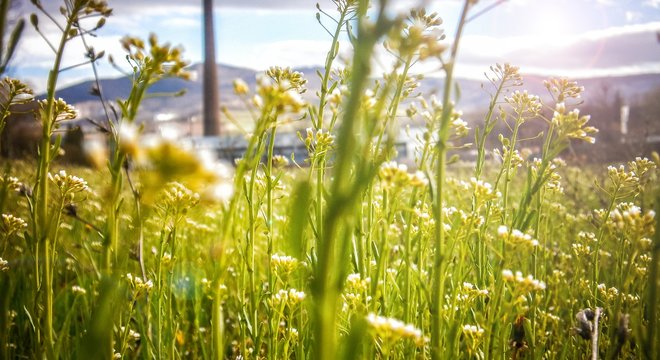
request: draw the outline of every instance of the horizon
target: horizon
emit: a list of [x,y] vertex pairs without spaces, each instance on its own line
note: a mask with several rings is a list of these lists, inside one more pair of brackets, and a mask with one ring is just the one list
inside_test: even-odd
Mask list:
[[[476,13],[484,12],[468,23],[462,44],[456,74],[458,78],[480,79],[491,64],[508,62],[520,67],[522,73],[544,76],[563,76],[577,79],[645,74],[660,74],[660,0],[631,1],[589,0],[528,0],[482,1],[477,4]],[[278,2],[278,9],[266,1],[243,1],[233,0],[215,4],[216,57],[219,64],[261,71],[271,66],[288,66],[294,68],[322,66],[329,46],[329,36],[316,20],[316,8],[304,0],[287,0]],[[119,65],[124,54],[118,40],[127,34],[146,38],[150,32],[157,33],[162,40],[184,45],[184,58],[194,65],[202,61],[201,3],[162,1],[155,7],[148,0],[108,1],[114,12],[96,38],[87,38],[97,51],[106,50],[106,57],[98,62],[99,78],[114,78],[123,76],[106,61],[111,54]],[[28,82],[39,92],[43,90],[51,59],[50,49],[29,23],[26,28],[12,66],[12,74]],[[427,1],[402,0],[393,5],[399,13],[421,4],[439,13],[444,21],[443,26],[450,42],[461,2],[452,1],[432,5]],[[82,66],[61,74],[60,88],[93,79],[90,66]],[[64,58],[65,67],[83,61],[82,45],[74,44]],[[415,72],[437,77],[440,62],[415,68]],[[375,77],[381,68],[386,68],[387,54],[382,49],[377,55]],[[39,13],[41,32],[53,34],[54,26]],[[23,0],[16,12],[25,16],[34,11],[32,5]],[[334,9],[331,0],[321,0],[321,9],[332,14]],[[348,47],[344,43],[339,56],[348,57]]]

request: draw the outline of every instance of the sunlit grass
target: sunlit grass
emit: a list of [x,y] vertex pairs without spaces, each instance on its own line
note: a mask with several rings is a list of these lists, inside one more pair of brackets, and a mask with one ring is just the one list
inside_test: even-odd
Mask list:
[[[514,65],[493,65],[486,79],[492,99],[482,124],[468,124],[453,103],[452,73],[461,31],[450,45],[445,43],[438,15],[419,10],[394,19],[383,1],[372,4],[375,16],[367,18],[368,1],[335,0],[336,13],[320,9],[319,19],[333,38],[320,78],[319,103],[305,103],[306,78],[292,69],[273,67],[260,76],[254,89],[237,80],[234,92],[244,100],[245,110],[225,112],[227,133],[240,133],[245,140],[243,156],[233,164],[209,161],[208,154],[184,150],[170,140],[143,142],[142,129],[134,123],[147,87],[165,76],[186,76],[179,48],[134,38],[123,38],[134,71],[132,91],[118,103],[119,115],[99,125],[106,133],[108,147],[94,150],[99,169],[61,165],[53,132],[71,113],[70,107],[50,94],[40,109],[45,131],[37,161],[3,161],[0,195],[2,218],[0,241],[0,353],[2,358],[105,358],[352,359],[653,358],[658,341],[657,278],[659,239],[653,207],[659,207],[657,159],[636,158],[624,164],[575,167],[559,158],[574,141],[593,142],[596,131],[578,110],[581,86],[566,79],[549,79],[546,86],[551,98],[547,103],[521,89],[524,81]],[[448,81],[442,100],[416,93],[418,79],[406,75],[416,63],[442,58]],[[404,112],[411,122],[425,124],[407,166],[396,161],[395,139]],[[306,150],[304,158],[292,159],[276,154],[275,140],[288,130],[298,130],[297,144]],[[372,79],[370,58],[385,39],[394,67],[379,80]],[[544,131],[534,139],[541,150],[537,158],[530,157],[520,133],[531,121],[544,124]],[[337,71],[338,39],[344,30],[353,36],[354,55],[344,70]],[[83,1],[64,12],[68,27],[79,27],[76,18],[87,11],[105,14],[101,4]],[[476,160],[456,165],[449,153],[462,147],[474,127]],[[485,148],[489,138],[499,138],[497,149]],[[507,131],[492,133],[503,122]],[[465,1],[464,19],[472,4]],[[72,39],[64,35],[61,48]]]

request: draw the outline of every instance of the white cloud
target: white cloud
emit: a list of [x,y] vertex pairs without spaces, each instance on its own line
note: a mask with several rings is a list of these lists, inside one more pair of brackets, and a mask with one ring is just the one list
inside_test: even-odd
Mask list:
[[643,19],[643,15],[641,12],[633,11],[626,11],[625,14],[626,22],[631,23],[639,22],[639,21]]
[[264,44],[255,45],[252,50],[247,53],[235,56],[235,65],[260,70],[264,70],[273,65],[297,67],[317,65],[322,62],[326,55],[330,46],[330,41],[290,40],[285,41],[280,41]]
[[660,0],[645,0],[643,3],[644,7],[645,6],[651,7],[656,9],[660,8]]
[[473,72],[473,76],[480,76],[485,68],[494,63],[510,62],[520,66],[523,72],[529,72],[580,77],[595,75],[636,74],[645,72],[660,73],[660,47],[657,46],[655,33],[660,30],[660,21],[651,23],[630,25],[589,32],[568,38],[544,39],[534,36],[499,38],[487,36],[467,35],[463,40],[459,57],[459,68],[463,68],[463,75],[470,76],[468,72]]

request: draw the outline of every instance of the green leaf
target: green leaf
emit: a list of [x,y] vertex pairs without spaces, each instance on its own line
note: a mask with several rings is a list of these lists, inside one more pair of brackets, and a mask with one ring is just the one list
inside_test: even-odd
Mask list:
[[105,358],[113,355],[113,351],[112,336],[118,296],[120,292],[119,279],[108,277],[104,277],[99,286],[99,295],[96,306],[93,311],[87,331],[80,339],[80,353],[78,357],[82,359]]
[[2,64],[0,70],[0,72],[4,72],[7,65],[11,59],[13,55],[24,28],[25,21],[21,18],[17,23],[12,32],[10,36],[6,54],[4,59],[2,59]]
[[289,213],[290,217],[290,221],[289,232],[287,237],[288,241],[289,250],[293,256],[299,259],[302,259],[304,255],[303,242],[303,238],[308,220],[308,208],[311,198],[312,188],[309,182],[306,180],[298,183],[295,187],[292,194],[292,200]]
[[343,359],[347,360],[361,358],[361,352],[362,344],[364,340],[368,335],[367,328],[367,322],[365,318],[359,316],[355,316],[353,321],[351,325],[350,331],[346,339],[345,345],[343,353]]

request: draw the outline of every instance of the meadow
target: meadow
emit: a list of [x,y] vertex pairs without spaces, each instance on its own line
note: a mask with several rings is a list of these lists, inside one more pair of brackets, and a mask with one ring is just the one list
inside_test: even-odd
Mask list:
[[[659,209],[658,154],[620,164],[570,164],[562,159],[573,142],[597,142],[597,131],[579,110],[581,86],[570,79],[552,78],[546,82],[550,103],[526,92],[517,66],[493,64],[483,81],[492,99],[480,124],[467,124],[453,103],[460,95],[453,85],[453,72],[465,19],[475,1],[465,1],[453,43],[446,42],[439,15],[419,9],[393,16],[386,0],[371,2],[364,0],[332,0],[337,9],[319,9],[319,19],[332,37],[323,72],[305,75],[279,66],[264,72],[253,89],[237,78],[233,90],[243,98],[252,123],[244,156],[231,165],[182,149],[171,139],[145,143],[136,117],[149,87],[164,77],[187,77],[183,50],[160,42],[155,34],[146,41],[128,36],[122,40],[132,72],[133,88],[97,126],[108,141],[86,147],[91,167],[69,166],[58,161],[62,147],[58,129],[76,116],[75,109],[57,97],[56,88],[62,53],[69,41],[82,41],[112,13],[104,1],[65,0],[62,15],[41,13],[41,21],[56,20],[63,31],[44,99],[36,104],[43,135],[37,160],[2,160],[0,196],[0,358],[229,359],[654,359],[659,352],[658,265],[660,242],[654,208]],[[418,77],[410,75],[415,64],[439,59],[446,79],[441,99],[416,93]],[[418,138],[412,164],[397,163],[395,143],[402,115],[427,126]],[[282,128],[298,122],[310,124],[298,136],[309,154],[305,159],[274,155],[273,140]],[[9,120],[13,105],[34,101],[30,90],[18,80],[4,79],[0,125]],[[375,47],[384,45],[392,57],[392,68],[381,77],[374,77],[371,70]],[[300,95],[306,90],[306,76],[319,76],[318,102],[306,103]],[[451,153],[460,148],[476,149],[476,160],[458,168]],[[546,127],[535,139],[521,139],[520,132],[531,121]],[[352,59],[340,67],[337,59],[340,46],[352,46]],[[508,131],[497,135],[491,130],[505,122]],[[498,148],[487,148],[488,139],[499,139]],[[89,50],[91,66],[102,57]],[[535,158],[527,148],[539,147]]]

